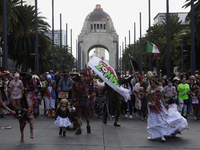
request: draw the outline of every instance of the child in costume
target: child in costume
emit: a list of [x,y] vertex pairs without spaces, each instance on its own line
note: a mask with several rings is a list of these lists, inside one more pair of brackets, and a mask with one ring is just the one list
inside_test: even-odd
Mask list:
[[59,104],[58,109],[57,109],[55,117],[56,119],[54,123],[54,124],[58,125],[60,129],[59,134],[60,135],[62,135],[62,129],[63,131],[63,136],[66,136],[66,127],[70,126],[71,124],[70,106],[70,104],[68,100],[66,99],[62,99]]
[[12,115],[18,119],[19,121],[20,126],[21,138],[21,142],[24,142],[24,129],[26,125],[26,122],[28,122],[30,126],[30,138],[31,138],[35,137],[33,135],[33,118],[34,120],[32,113],[32,109],[30,108],[27,110],[28,109],[18,108],[14,111],[11,110],[7,107],[6,107],[2,101],[1,99],[0,101],[0,107],[3,107],[8,110],[11,114]]
[[192,100],[192,104],[194,112],[194,120],[197,120],[197,116],[199,109],[200,111],[199,100],[199,93],[198,95],[197,90],[194,86],[194,88],[192,88],[192,95],[191,93]]

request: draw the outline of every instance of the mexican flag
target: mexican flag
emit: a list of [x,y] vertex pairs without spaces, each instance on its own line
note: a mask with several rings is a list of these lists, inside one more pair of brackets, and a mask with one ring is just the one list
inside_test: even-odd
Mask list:
[[146,52],[149,53],[154,53],[154,56],[159,55],[157,54],[161,54],[160,53],[157,46],[154,44],[148,41],[147,40]]

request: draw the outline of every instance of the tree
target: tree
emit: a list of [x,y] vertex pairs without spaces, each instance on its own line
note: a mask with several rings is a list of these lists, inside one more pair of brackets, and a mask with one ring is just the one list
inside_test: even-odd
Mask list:
[[[34,6],[26,5],[22,6],[16,6],[18,7],[22,7],[23,11],[19,11],[19,13],[17,16],[19,21],[22,21],[15,25],[20,28],[21,24],[25,24],[24,21],[26,21],[26,26],[22,29],[24,30],[24,34],[19,37],[15,36],[16,31],[11,32],[8,36],[8,54],[11,59],[17,62],[17,66],[21,66],[22,64],[22,71],[26,71],[30,68],[34,69],[34,56],[30,55],[35,52],[35,11]],[[43,33],[47,32],[50,26],[47,22],[44,21],[45,17],[39,16],[38,17],[38,38],[39,50],[38,48],[39,56],[39,63],[40,69],[39,67],[40,72],[45,70],[51,66],[48,60],[51,56],[50,48],[51,46],[51,40]],[[23,13],[24,11],[28,12],[28,16],[30,16],[24,20],[23,17]]]
[[[195,37],[197,41],[198,44],[200,41],[200,1],[198,0],[194,0],[194,16],[195,24],[194,22],[195,28]],[[191,6],[191,0],[186,0],[185,3],[186,3],[183,7],[183,8],[187,8]],[[186,19],[187,22],[188,20],[191,24],[191,11],[190,11],[187,16]]]

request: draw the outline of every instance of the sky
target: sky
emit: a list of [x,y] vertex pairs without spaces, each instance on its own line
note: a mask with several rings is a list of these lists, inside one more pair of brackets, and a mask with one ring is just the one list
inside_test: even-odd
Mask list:
[[[131,39],[130,41],[132,45],[134,42],[134,21],[136,24],[136,40],[138,40],[140,36],[140,29],[139,14],[141,11],[141,17],[142,35],[144,35],[149,26],[148,1],[150,0],[54,0],[54,29],[60,29],[60,14],[62,14],[62,26],[63,30],[66,30],[66,22],[68,25],[68,44],[70,44],[70,29],[72,29],[72,40],[73,54],[76,58],[76,40],[81,31],[85,19],[88,14],[93,11],[96,6],[96,4],[100,4],[104,11],[109,14],[112,20],[117,33],[119,36],[119,46],[122,46],[122,41],[123,43],[126,36],[126,43],[128,44],[129,29],[130,31]],[[52,0],[38,0],[38,12],[41,12],[41,15],[47,17],[46,21],[52,26]],[[159,13],[166,13],[166,0],[151,0],[151,25],[155,24],[154,23],[153,18]],[[181,7],[185,4],[185,0],[169,0],[169,13],[178,12],[189,12],[190,8],[185,9]],[[34,4],[34,0],[27,0]]]

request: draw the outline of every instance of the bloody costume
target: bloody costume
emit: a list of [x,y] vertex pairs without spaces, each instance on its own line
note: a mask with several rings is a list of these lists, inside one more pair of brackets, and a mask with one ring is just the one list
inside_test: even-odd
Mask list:
[[[81,134],[80,123],[81,125],[81,120],[82,110],[87,122],[87,132],[90,133],[91,131],[89,123],[90,116],[89,115],[88,95],[88,88],[89,82],[93,80],[93,78],[90,74],[89,77],[85,77],[85,76],[81,78],[80,77],[79,75],[75,75],[74,78],[72,93],[72,98],[70,103],[72,104],[74,100],[75,97],[76,99],[76,104],[75,102],[76,111],[76,115],[78,126],[78,128],[76,134]],[[80,99],[85,99],[87,101],[85,106],[80,106],[79,100],[82,100]]]
[[29,74],[25,77],[26,82],[25,80],[25,84],[26,98],[27,99],[28,107],[31,107],[33,109],[33,113],[36,114],[38,113],[37,107],[38,103],[37,96],[37,90],[38,92],[37,88],[40,88],[40,83],[38,79],[36,78],[32,78],[32,76],[33,75]]
[[9,108],[4,105],[2,101],[0,101],[0,106],[2,106],[10,112],[11,114],[12,115],[18,119],[19,121],[20,126],[21,138],[21,142],[24,142],[24,129],[26,125],[27,121],[29,123],[30,127],[30,138],[34,138],[33,133],[33,119],[32,110],[30,109],[26,110],[28,109],[18,108],[14,111],[10,110]]

